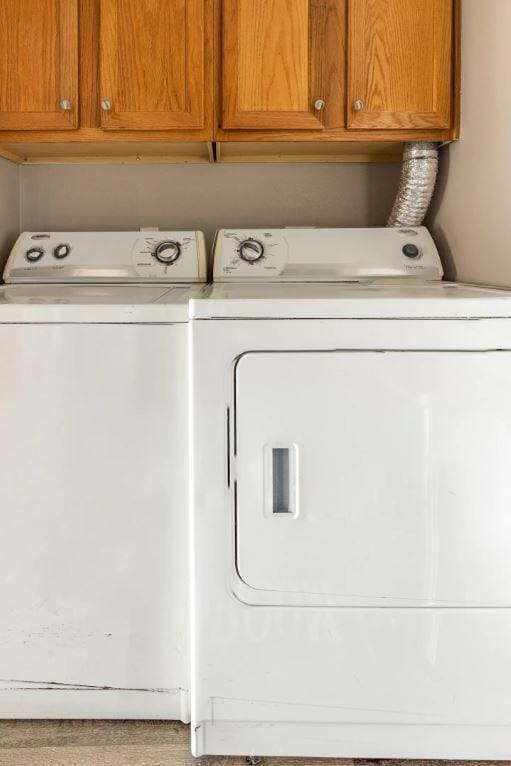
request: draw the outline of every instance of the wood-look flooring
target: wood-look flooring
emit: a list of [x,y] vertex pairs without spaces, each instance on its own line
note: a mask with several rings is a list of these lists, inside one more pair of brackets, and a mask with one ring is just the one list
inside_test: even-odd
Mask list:
[[[189,727],[179,723],[170,722],[96,721],[0,721],[0,766],[248,766],[245,758],[202,757],[196,760],[191,756],[189,746]],[[372,761],[368,762],[337,759],[325,759],[321,760],[282,758],[261,758],[261,766],[362,766],[428,766],[442,763],[429,761]],[[500,761],[497,766],[511,765],[511,761],[505,762]],[[457,762],[466,765],[471,762]]]

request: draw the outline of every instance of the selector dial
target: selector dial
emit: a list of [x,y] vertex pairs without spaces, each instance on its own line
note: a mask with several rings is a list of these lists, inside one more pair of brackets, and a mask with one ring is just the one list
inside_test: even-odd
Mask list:
[[240,243],[238,251],[241,258],[248,263],[255,263],[264,257],[265,249],[263,243],[258,240],[252,238],[248,238]]
[[30,262],[35,262],[39,260],[43,257],[44,253],[44,248],[32,248],[27,251],[25,255],[26,259]]
[[154,252],[154,257],[160,262],[164,264],[171,264],[178,260],[181,254],[181,246],[178,242],[170,240],[165,240],[158,244]]
[[71,248],[69,244],[62,243],[56,246],[53,250],[53,254],[56,259],[63,259],[67,257],[71,252]]

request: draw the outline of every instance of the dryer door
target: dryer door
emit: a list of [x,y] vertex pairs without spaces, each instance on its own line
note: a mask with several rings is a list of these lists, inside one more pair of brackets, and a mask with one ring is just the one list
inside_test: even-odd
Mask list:
[[239,596],[250,603],[386,606],[511,606],[511,353],[505,352],[363,352],[246,353],[236,366],[236,562]]

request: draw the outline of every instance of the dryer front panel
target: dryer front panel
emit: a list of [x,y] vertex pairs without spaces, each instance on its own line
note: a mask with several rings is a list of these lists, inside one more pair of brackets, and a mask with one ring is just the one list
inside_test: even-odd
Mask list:
[[239,577],[239,597],[247,603],[383,607],[511,606],[511,471],[511,352],[442,352],[322,351],[318,352],[254,352],[243,355],[236,364],[235,444],[233,448],[236,480],[236,566]]

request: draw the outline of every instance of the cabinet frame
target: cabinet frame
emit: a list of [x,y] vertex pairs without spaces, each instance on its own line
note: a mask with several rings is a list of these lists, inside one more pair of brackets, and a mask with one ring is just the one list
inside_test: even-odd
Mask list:
[[[144,142],[211,142],[214,135],[214,29],[215,22],[214,9],[216,0],[201,0],[204,4],[204,98],[203,127],[196,128],[182,127],[171,129],[132,129],[110,130],[101,127],[100,48],[100,0],[67,0],[78,4],[79,101],[77,96],[73,111],[77,127],[68,124],[66,129],[45,128],[31,129],[12,127],[0,128],[0,145],[9,143],[9,150],[6,155],[13,152],[12,147],[15,143],[62,144],[62,155],[66,157],[73,155],[68,149],[75,143],[109,143],[126,145],[125,156],[137,155],[136,149],[130,150],[128,145]],[[112,153],[120,154],[113,146]],[[37,157],[44,156],[39,151]]]
[[[192,161],[199,142],[217,141],[217,154],[221,155],[222,143],[259,142],[262,161],[270,161],[273,155],[277,161],[351,161],[350,156],[356,156],[358,161],[378,161],[379,145],[395,143],[397,158],[403,141],[420,140],[442,142],[456,140],[460,135],[461,27],[461,0],[454,0],[452,40],[453,60],[451,119],[450,127],[443,129],[365,129],[338,127],[338,116],[328,120],[329,103],[324,111],[325,123],[322,129],[291,129],[282,127],[269,129],[226,129],[221,126],[222,104],[222,25],[221,16],[222,0],[205,0],[204,127],[161,130],[101,129],[99,51],[99,0],[72,0],[78,4],[79,98],[72,112],[60,116],[66,121],[65,128],[20,128],[0,122],[0,155],[15,162],[109,162],[107,145],[112,145],[111,162],[144,161],[144,143],[162,143],[162,154],[151,153],[146,161],[155,162],[158,155],[162,161]],[[291,152],[291,158],[279,157],[279,142],[291,143],[300,142],[299,152]],[[335,142],[332,159],[320,160],[317,143]],[[190,153],[182,160],[178,158],[184,152],[180,147],[175,159],[169,152],[169,143],[190,143]],[[209,143],[209,160],[214,161],[213,145]],[[310,145],[310,157],[306,156],[304,141]],[[353,151],[356,143],[361,141],[361,153]],[[341,119],[345,119],[347,106],[343,102]],[[348,142],[346,155],[341,148],[342,142]],[[257,161],[252,153],[248,160]],[[100,151],[95,152],[95,143]],[[31,143],[35,149],[29,151]]]
[[[271,152],[271,144],[275,142],[302,142],[306,141],[311,143],[311,154],[314,154],[314,143],[321,142],[372,142],[376,144],[382,142],[431,141],[443,143],[459,139],[461,130],[460,106],[461,102],[461,35],[462,21],[461,16],[462,0],[452,0],[453,8],[451,38],[452,55],[450,97],[449,123],[447,127],[441,128],[429,126],[411,129],[406,127],[394,128],[372,128],[348,127],[348,111],[350,104],[347,98],[345,107],[346,123],[341,127],[325,127],[321,130],[297,130],[286,128],[268,130],[258,129],[230,129],[222,126],[222,75],[221,56],[217,54],[217,81],[216,102],[217,124],[215,139],[219,144],[237,142],[266,142],[262,146],[262,154],[268,156]],[[222,50],[222,33],[220,21],[217,21],[217,30],[215,36],[217,50]],[[222,0],[216,0],[218,7]],[[217,19],[221,18],[218,11]]]

